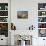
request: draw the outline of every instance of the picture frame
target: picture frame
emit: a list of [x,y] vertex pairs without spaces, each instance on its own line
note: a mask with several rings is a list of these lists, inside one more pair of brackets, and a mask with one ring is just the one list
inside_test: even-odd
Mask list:
[[28,19],[28,11],[17,11],[17,19]]

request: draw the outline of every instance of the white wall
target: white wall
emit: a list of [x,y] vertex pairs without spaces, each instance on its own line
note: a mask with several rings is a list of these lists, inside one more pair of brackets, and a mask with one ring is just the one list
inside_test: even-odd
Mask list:
[[[33,24],[35,26],[35,30],[33,30],[37,33],[34,35],[33,42],[33,46],[41,46],[37,43],[42,43],[43,45],[43,40],[41,40],[42,38],[35,37],[37,38],[34,37],[37,36],[38,36],[38,29],[37,31],[38,23],[38,17],[37,19],[38,15],[38,3],[46,3],[46,0],[11,0],[11,22],[15,24],[16,26],[16,30],[17,28],[16,32],[18,30],[19,33],[19,30],[28,30],[29,26],[31,26]],[[23,11],[21,10],[26,11],[24,10],[28,11],[28,19],[22,20],[24,19],[17,19],[17,11]],[[33,34],[34,34],[34,33],[33,32]],[[37,40],[36,41],[36,39],[37,39]]]
[[[16,29],[19,30],[25,30],[29,29],[29,26],[34,25],[37,29],[37,21],[38,23],[37,18],[37,14],[38,16],[37,12],[38,6],[38,2],[45,2],[46,0],[45,1],[43,0],[44,1],[40,0],[39,1],[37,0],[11,0],[11,17],[12,15],[11,19],[12,21],[10,22],[12,22],[16,25]],[[18,19],[17,16],[17,11],[28,11],[28,19]]]
[[[33,25],[31,24],[35,25],[36,28],[36,24],[34,23],[37,23],[37,15],[36,17],[37,13],[36,14],[37,10],[37,2],[28,0],[27,1],[25,0],[15,0],[14,2],[14,0],[11,2],[11,6],[12,12],[11,10],[12,15],[11,13],[12,18],[11,16],[12,21],[16,26],[17,30],[26,30],[30,27],[29,26]],[[28,11],[28,19],[17,19],[17,11]],[[12,5],[12,3],[13,3],[13,4]],[[36,19],[35,20],[35,18],[36,18]]]

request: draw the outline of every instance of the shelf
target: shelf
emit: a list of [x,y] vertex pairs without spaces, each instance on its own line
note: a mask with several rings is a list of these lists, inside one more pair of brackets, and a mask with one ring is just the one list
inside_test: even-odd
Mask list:
[[5,37],[8,37],[8,22],[9,24],[8,19],[8,3],[0,3],[0,28],[1,32],[0,30],[0,35],[5,35]]
[[1,23],[9,23],[7,22],[0,22]]
[[0,16],[1,17],[9,17],[7,16]]
[[9,11],[7,10],[0,10],[1,11]]
[[40,17],[46,17],[46,15],[42,16],[37,16]]
[[37,22],[40,23],[46,23],[46,22]]
[[46,28],[37,28],[40,29],[46,29]]
[[37,10],[40,11],[46,11],[46,10]]
[[38,3],[38,36],[41,37],[46,37],[46,3]]

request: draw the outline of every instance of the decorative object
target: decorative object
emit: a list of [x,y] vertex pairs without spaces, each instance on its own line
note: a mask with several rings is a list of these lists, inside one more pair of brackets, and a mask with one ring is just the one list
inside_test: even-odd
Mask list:
[[[27,45],[29,45],[27,44],[32,45],[32,36],[28,35],[19,35],[22,40],[25,41],[26,46]],[[26,41],[27,41],[27,42],[26,43]],[[28,44],[28,42],[29,42],[29,43]]]
[[16,26],[12,23],[11,24],[11,30],[16,30]]
[[42,15],[45,15],[45,12],[42,12]]
[[35,27],[32,25],[29,27],[29,30],[34,30]]
[[8,10],[8,6],[5,6],[5,10]]
[[18,46],[28,46],[32,45],[32,36],[30,35],[20,35],[19,34],[15,35],[15,37],[16,41],[15,39],[15,45]]
[[46,16],[46,11],[38,11],[38,16]]
[[39,23],[38,26],[38,28],[46,28],[46,23]]
[[8,3],[0,3],[0,10],[8,10]]
[[8,16],[8,11],[0,11],[0,16]]
[[5,37],[8,37],[8,23],[0,23],[0,35],[5,35]]
[[44,8],[40,8],[40,10],[44,10]]
[[46,29],[39,29],[39,37],[46,37]]
[[17,11],[17,18],[20,19],[27,19],[28,17],[28,11]]
[[45,10],[46,8],[46,3],[38,3],[38,10]]
[[8,17],[0,17],[0,22],[9,22],[7,21]]
[[46,22],[46,17],[38,17],[38,22]]
[[0,9],[1,11],[1,7],[0,5]]

